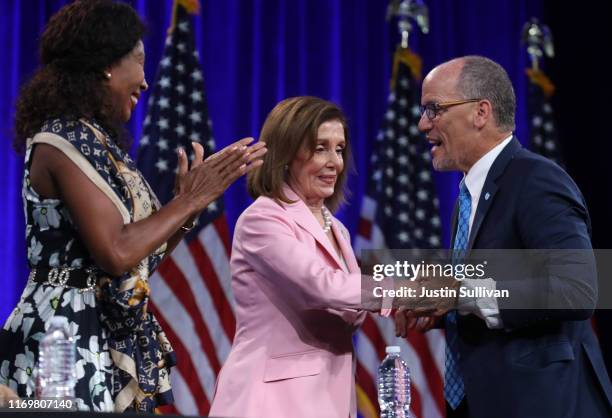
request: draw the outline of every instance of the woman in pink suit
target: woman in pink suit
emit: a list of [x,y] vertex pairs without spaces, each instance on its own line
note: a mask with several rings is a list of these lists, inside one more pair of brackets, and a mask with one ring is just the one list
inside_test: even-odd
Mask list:
[[263,165],[248,175],[248,189],[255,201],[239,218],[236,225],[231,258],[232,286],[236,302],[237,329],[230,354],[220,373],[210,415],[223,417],[308,418],[341,418],[356,417],[353,334],[364,318],[365,312],[359,310],[361,295],[361,276],[346,228],[330,214],[343,202],[350,150],[345,117],[336,105],[316,97],[295,97],[280,102],[267,117],[259,139],[269,148]]

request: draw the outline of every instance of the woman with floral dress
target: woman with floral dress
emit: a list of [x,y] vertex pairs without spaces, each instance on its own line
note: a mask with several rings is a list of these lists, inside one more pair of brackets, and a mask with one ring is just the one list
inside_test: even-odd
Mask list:
[[22,194],[26,220],[27,256],[31,271],[20,301],[0,332],[0,385],[6,385],[22,397],[34,397],[34,373],[38,356],[38,346],[50,318],[57,315],[66,316],[76,343],[76,402],[79,409],[98,411],[151,411],[158,405],[173,402],[168,370],[176,363],[173,350],[158,322],[147,307],[149,298],[148,278],[163,259],[183,237],[200,213],[240,176],[261,164],[260,158],[266,151],[263,142],[248,146],[252,139],[246,137],[204,161],[202,146],[193,143],[194,158],[190,168],[185,150],[178,151],[178,170],[174,199],[162,207],[126,151],[126,134],[122,126],[129,118],[147,84],[144,77],[143,23],[130,6],[106,0],[75,1],[62,9],[48,22],[41,39],[41,66],[22,91],[17,104],[15,129],[17,149],[26,151]]

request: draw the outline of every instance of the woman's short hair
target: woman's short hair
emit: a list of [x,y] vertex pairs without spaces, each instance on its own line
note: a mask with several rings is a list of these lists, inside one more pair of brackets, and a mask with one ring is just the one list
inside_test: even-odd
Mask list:
[[17,104],[15,123],[15,140],[14,145],[17,150],[22,150],[26,139],[36,133],[45,120],[56,117],[73,118],[94,118],[113,135],[117,135],[120,128],[114,120],[108,107],[108,92],[105,86],[104,70],[116,63],[133,50],[145,32],[145,26],[133,8],[127,4],[106,0],[78,0],[63,7],[49,20],[42,34],[40,45],[40,66],[30,81],[22,88]]
[[343,124],[346,145],[343,151],[344,169],[338,174],[337,181],[333,195],[325,200],[325,204],[334,212],[345,200],[346,194],[345,187],[347,176],[352,160],[347,121],[341,109],[336,105],[320,98],[309,96],[300,96],[286,99],[277,104],[267,117],[261,131],[259,140],[265,142],[268,150],[264,158],[262,166],[254,170],[247,175],[247,185],[249,194],[255,199],[260,196],[266,196],[282,202],[293,203],[285,195],[282,190],[287,174],[287,168],[295,158],[300,149],[304,147],[313,154],[316,147],[319,126],[327,121],[338,120]]

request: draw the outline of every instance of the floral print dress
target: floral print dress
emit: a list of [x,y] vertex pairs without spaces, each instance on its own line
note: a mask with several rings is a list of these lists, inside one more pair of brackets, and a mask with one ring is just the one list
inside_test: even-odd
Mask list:
[[45,325],[55,315],[67,316],[76,344],[76,403],[79,410],[118,412],[131,410],[151,412],[158,405],[173,402],[168,372],[175,363],[175,354],[159,324],[147,307],[149,296],[148,279],[163,257],[165,245],[145,259],[134,269],[118,277],[112,277],[98,269],[83,243],[66,207],[60,199],[42,199],[31,186],[29,172],[31,155],[36,143],[47,143],[59,149],[79,167],[117,207],[125,223],[134,222],[147,217],[159,208],[160,204],[128,155],[118,148],[102,128],[92,121],[55,119],[44,123],[41,132],[28,141],[22,194],[26,221],[27,257],[31,268],[94,268],[98,283],[87,290],[47,283],[39,283],[29,279],[18,304],[0,331],[0,383],[9,386],[22,397],[33,397],[35,393],[35,372],[37,364],[39,343],[44,335]]

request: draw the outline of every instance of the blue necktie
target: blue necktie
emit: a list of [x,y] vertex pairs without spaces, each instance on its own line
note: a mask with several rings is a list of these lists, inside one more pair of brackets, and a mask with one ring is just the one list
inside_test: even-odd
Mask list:
[[[451,310],[446,316],[446,342],[445,379],[444,394],[447,401],[451,408],[456,409],[465,395],[463,379],[459,373],[456,360],[458,358],[457,339],[457,310]],[[467,248],[469,236],[469,224],[471,209],[471,197],[463,179],[460,184],[459,203],[459,209],[456,234],[453,248],[452,259],[453,265],[462,262]]]

